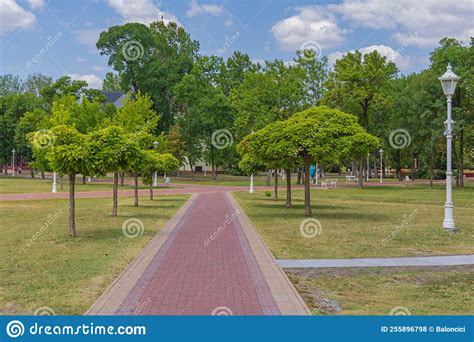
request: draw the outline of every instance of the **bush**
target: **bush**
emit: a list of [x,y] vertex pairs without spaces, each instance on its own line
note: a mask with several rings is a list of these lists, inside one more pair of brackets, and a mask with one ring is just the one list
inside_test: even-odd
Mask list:
[[272,196],[272,192],[268,191],[265,191],[265,196],[267,197],[271,197]]

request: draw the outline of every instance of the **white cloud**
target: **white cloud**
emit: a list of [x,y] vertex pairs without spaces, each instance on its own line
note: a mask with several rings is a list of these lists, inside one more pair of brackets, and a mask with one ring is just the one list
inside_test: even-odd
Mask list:
[[204,14],[209,14],[215,16],[216,16],[220,15],[224,13],[224,9],[222,6],[214,4],[202,4],[200,5],[196,0],[192,0],[189,8],[186,12],[187,17],[192,17]]
[[343,41],[346,31],[338,26],[335,16],[322,7],[318,6],[310,6],[306,7],[300,7],[297,14],[277,22],[272,28],[272,32],[278,43],[281,48],[286,51],[294,51],[301,48],[302,45],[309,42],[316,42],[324,48],[338,45]]
[[160,9],[153,1],[149,0],[108,0],[108,4],[120,15],[122,16],[125,22],[139,22],[144,24],[148,24],[154,21],[162,20],[166,23],[173,21],[179,24],[177,18],[173,15],[169,13],[160,10]]
[[99,77],[93,74],[86,74],[82,75],[75,73],[67,75],[69,76],[74,80],[82,80],[87,82],[90,89],[91,88],[100,89],[102,86],[102,79]]
[[[358,49],[363,55],[368,54],[374,51],[378,51],[381,55],[387,58],[387,60],[396,63],[400,70],[408,70],[412,66],[412,62],[410,57],[404,55],[388,46],[384,45],[373,45]],[[328,55],[328,60],[329,64],[335,64],[336,60],[341,58],[349,52],[354,53],[354,49],[346,52],[335,52]]]
[[447,36],[453,37],[467,42],[474,31],[474,2],[470,0],[444,1],[434,0],[401,0],[397,1],[387,0],[345,0],[340,4],[328,5],[328,9],[343,16],[343,18],[350,21],[356,25],[376,29],[386,29],[394,31],[393,38],[399,43],[405,45],[413,45],[424,48],[430,48],[438,45],[440,39]]
[[99,38],[100,34],[103,30],[101,29],[84,29],[80,30],[77,30],[73,31],[73,34],[74,40],[88,47],[90,51],[92,51],[96,52],[97,51],[96,46],[96,44]]
[[44,0],[28,0],[29,5],[32,10],[40,10],[44,9],[45,5]]
[[77,63],[83,63],[87,62],[87,59],[80,57],[79,56],[76,60]]
[[34,26],[36,22],[36,18],[34,14],[26,10],[17,4],[15,0],[0,0],[0,35],[5,34],[11,31],[18,29],[28,29]]
[[101,66],[92,66],[91,68],[93,71],[100,72],[105,70],[105,67]]

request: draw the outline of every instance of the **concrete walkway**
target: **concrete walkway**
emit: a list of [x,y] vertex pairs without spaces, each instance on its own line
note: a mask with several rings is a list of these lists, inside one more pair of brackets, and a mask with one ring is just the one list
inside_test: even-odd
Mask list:
[[454,255],[452,256],[418,257],[381,258],[349,259],[322,259],[306,260],[302,259],[298,260],[278,260],[278,264],[283,268],[333,268],[356,267],[393,267],[416,266],[447,266],[470,265],[474,265],[474,255]]
[[220,192],[194,194],[169,222],[152,240],[141,253],[86,313],[93,315],[278,315],[305,315],[310,313],[304,302],[255,231],[248,218],[240,207],[227,192]]

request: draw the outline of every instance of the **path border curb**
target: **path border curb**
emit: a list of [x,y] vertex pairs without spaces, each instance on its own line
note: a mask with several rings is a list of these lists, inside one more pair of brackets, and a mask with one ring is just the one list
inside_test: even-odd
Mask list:
[[227,197],[231,203],[238,212],[238,219],[264,277],[269,287],[275,301],[282,315],[311,315],[311,312],[302,298],[285,273],[279,265],[267,246],[261,238],[243,209],[230,193],[226,192]]

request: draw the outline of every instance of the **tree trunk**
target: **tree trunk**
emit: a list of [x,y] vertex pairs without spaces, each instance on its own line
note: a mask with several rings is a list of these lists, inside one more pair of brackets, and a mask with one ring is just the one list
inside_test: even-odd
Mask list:
[[113,184],[113,202],[112,215],[113,217],[117,216],[118,210],[118,191],[119,173],[117,172],[114,173]]
[[84,175],[82,175],[82,184],[86,184],[86,176]]
[[302,184],[302,173],[301,168],[298,168],[297,175],[297,183],[295,184],[300,185]]
[[[149,187],[150,200],[152,201],[154,200],[153,195],[153,181],[151,181]],[[153,179],[153,172],[151,175],[151,179]]]
[[434,148],[433,148],[431,152],[430,167],[430,188],[433,189],[434,173],[435,164],[436,156],[436,152]]
[[34,171],[31,167],[30,170],[30,175],[33,180],[35,178]]
[[278,201],[278,169],[275,169],[275,174],[274,191],[274,200],[277,201]]
[[311,204],[310,197],[310,186],[309,177],[310,157],[309,155],[305,155],[304,158],[304,186],[305,192],[304,190],[305,200],[305,216],[312,216]]
[[138,204],[138,173],[134,173],[134,206],[136,207],[140,206]]
[[211,169],[212,167],[212,178],[213,180],[217,180],[217,172],[215,164],[212,161]]
[[286,169],[285,174],[286,172],[286,183],[287,187],[286,200],[286,205],[285,203],[286,208],[290,208],[291,206],[291,169]]
[[272,170],[268,170],[266,180],[266,185],[269,186],[270,186],[271,176]]
[[358,185],[361,190],[363,188],[364,174],[365,165],[364,161],[364,157],[361,157],[359,161],[359,172]]
[[357,176],[357,168],[355,159],[353,159],[352,162],[351,170],[352,176],[355,176],[353,177]]
[[75,237],[77,236],[75,224],[75,175],[71,174],[69,176],[69,235]]
[[121,172],[120,175],[120,186],[123,187],[124,187],[124,182],[125,172]]
[[45,179],[45,176],[44,171],[41,171],[41,179]]

